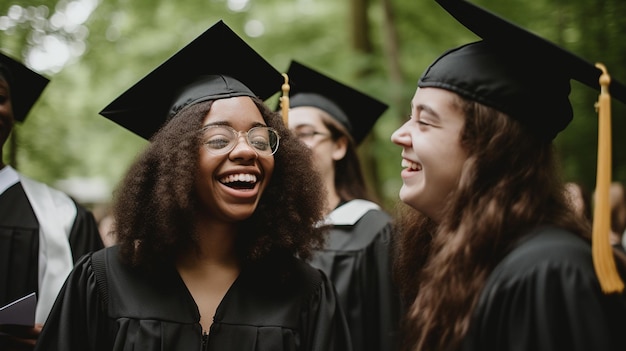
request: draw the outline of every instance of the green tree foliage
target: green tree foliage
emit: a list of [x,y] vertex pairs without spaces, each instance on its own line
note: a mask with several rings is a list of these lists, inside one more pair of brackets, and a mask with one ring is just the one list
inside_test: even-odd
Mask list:
[[[99,111],[120,93],[218,20],[222,19],[280,70],[285,70],[291,58],[297,59],[387,102],[391,105],[360,150],[371,187],[388,207],[395,203],[400,185],[400,150],[389,141],[390,134],[408,117],[410,102],[419,75],[430,62],[446,49],[477,38],[453,19],[432,0],[349,0],[178,0],[3,0],[0,4],[0,49],[36,68],[35,54],[54,38],[65,42],[72,54],[59,66],[50,59],[43,73],[53,80],[25,123],[17,127],[14,140],[17,166],[26,174],[48,183],[70,177],[103,177],[112,190],[130,163],[147,142],[98,115]],[[626,49],[620,37],[626,30],[626,2],[619,0],[548,0],[524,1],[474,0],[480,5],[576,53],[591,62],[602,61],[616,79],[626,82]],[[571,89],[576,118],[570,127],[557,138],[557,147],[563,159],[563,175],[568,180],[580,180],[592,189],[595,179],[597,118],[593,107],[598,93],[574,82]],[[622,103],[613,102],[614,178],[626,181],[626,139],[620,135],[626,125],[626,113]],[[207,48],[206,55],[219,55],[219,42]],[[89,15],[81,22],[81,13]]]

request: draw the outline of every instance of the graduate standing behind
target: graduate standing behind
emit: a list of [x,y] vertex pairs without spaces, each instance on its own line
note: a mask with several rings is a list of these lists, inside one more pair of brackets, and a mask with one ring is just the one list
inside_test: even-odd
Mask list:
[[37,350],[303,350],[351,350],[348,331],[331,283],[325,275],[296,257],[309,258],[312,249],[323,243],[323,232],[314,226],[322,216],[321,182],[310,166],[307,150],[291,135],[279,116],[262,102],[281,88],[282,76],[220,20],[107,106],[101,114],[151,141],[131,167],[117,191],[113,209],[117,245],[85,257],[71,274],[42,332]]
[[[400,199],[412,208],[401,220],[402,225],[398,271],[403,293],[411,304],[404,327],[403,350],[446,350],[491,351],[523,350],[546,351],[573,350],[625,350],[623,334],[626,329],[626,296],[618,288],[610,295],[604,288],[602,277],[595,269],[589,222],[576,213],[567,201],[552,140],[572,121],[573,113],[569,98],[570,80],[575,79],[599,90],[600,70],[566,51],[467,2],[458,0],[439,0],[440,4],[458,20],[484,39],[446,51],[423,72],[412,100],[410,119],[392,134],[391,140],[402,148],[402,181]],[[607,260],[615,260],[624,278],[625,257],[607,247]],[[626,103],[625,87],[613,80],[611,87],[614,96]],[[607,234],[601,233],[603,242],[594,244],[608,244]]]
[[319,268],[327,274],[336,287],[350,330],[354,350],[394,350],[400,313],[399,295],[392,282],[390,252],[392,236],[391,217],[371,200],[367,191],[357,152],[357,148],[386,109],[387,105],[298,62],[292,61],[287,73],[291,83],[289,129],[312,150],[314,166],[321,175],[325,186],[327,203],[325,223],[330,225],[326,247],[316,252],[311,261],[312,266]]
[[[19,345],[32,347],[62,285],[74,264],[83,255],[103,247],[92,213],[65,194],[44,184],[26,177],[0,159],[0,307],[35,292],[37,299],[34,328],[0,329],[0,350],[10,350]],[[22,122],[47,85],[50,81],[7,55],[0,53],[0,154],[16,122]]]

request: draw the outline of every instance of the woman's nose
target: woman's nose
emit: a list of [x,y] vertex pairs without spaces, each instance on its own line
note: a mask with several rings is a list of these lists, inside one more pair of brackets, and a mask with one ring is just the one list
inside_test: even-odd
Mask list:
[[396,144],[399,145],[410,145],[410,135],[406,130],[406,123],[392,133],[391,137],[391,141]]
[[244,159],[253,158],[257,158],[258,156],[257,152],[254,149],[248,142],[246,136],[240,133],[240,134],[237,140],[237,143],[233,149],[230,153],[230,158],[246,158]]

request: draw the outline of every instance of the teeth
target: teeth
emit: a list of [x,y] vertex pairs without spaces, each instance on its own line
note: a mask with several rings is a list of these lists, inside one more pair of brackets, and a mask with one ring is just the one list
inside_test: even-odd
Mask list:
[[256,176],[252,174],[246,174],[240,173],[242,174],[234,174],[227,176],[224,177],[220,179],[220,182],[223,183],[242,182],[255,183],[257,180]]
[[411,169],[412,170],[421,170],[422,168],[420,164],[409,161],[405,159],[403,159],[401,165],[402,167]]

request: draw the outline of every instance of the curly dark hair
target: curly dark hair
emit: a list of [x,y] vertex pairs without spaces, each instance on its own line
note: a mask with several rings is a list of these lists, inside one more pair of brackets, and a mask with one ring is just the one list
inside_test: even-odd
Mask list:
[[471,315],[488,276],[514,242],[531,229],[541,224],[551,224],[588,239],[590,235],[589,223],[575,213],[567,204],[553,144],[536,138],[528,129],[515,120],[491,108],[459,97],[458,106],[466,117],[465,124],[461,134],[461,146],[468,154],[456,190],[447,197],[442,222],[436,223],[415,211],[398,210],[396,227],[399,232],[394,274],[409,308],[404,324],[405,336],[404,350],[453,350],[458,348],[469,327]]
[[[160,265],[172,261],[180,254],[196,248],[198,239],[194,233],[194,216],[198,212],[199,200],[195,191],[194,180],[197,173],[201,140],[201,126],[212,105],[212,100],[190,106],[181,111],[154,135],[146,149],[131,166],[116,193],[113,210],[117,238],[123,262],[152,272]],[[325,201],[322,182],[312,167],[310,151],[291,135],[278,113],[271,111],[259,98],[252,98],[268,126],[276,129],[280,137],[280,145],[275,155],[275,166],[273,175],[253,215],[240,224],[239,230],[247,234],[237,236],[237,253],[243,264],[274,260],[277,265],[288,257],[309,258],[313,250],[324,246],[324,228],[315,225],[322,220]]]

